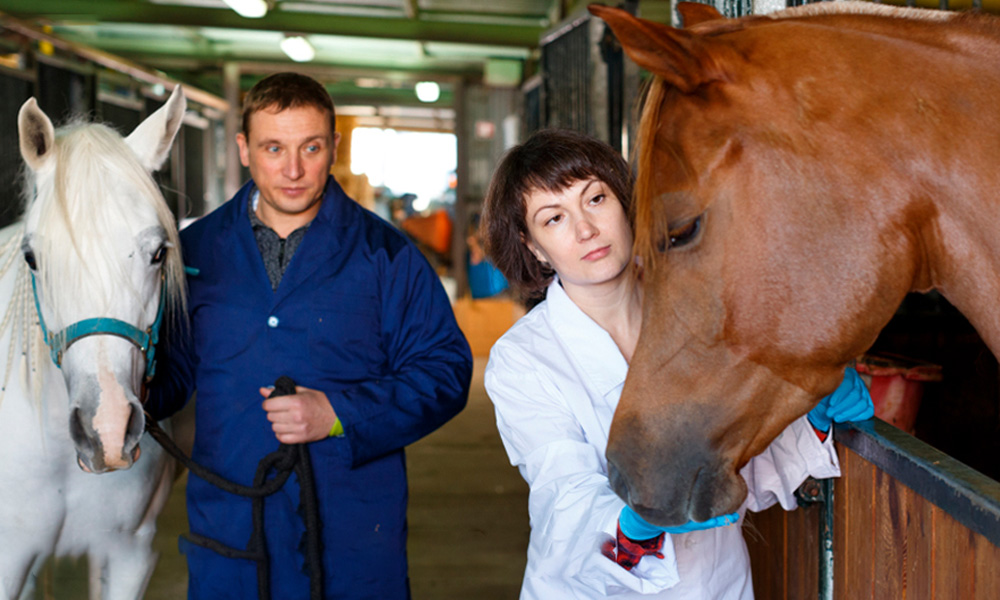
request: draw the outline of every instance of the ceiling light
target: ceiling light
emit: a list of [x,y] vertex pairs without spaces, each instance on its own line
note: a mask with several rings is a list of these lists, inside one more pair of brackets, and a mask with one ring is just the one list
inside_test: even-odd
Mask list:
[[280,44],[281,48],[290,59],[296,62],[307,62],[312,60],[315,56],[315,51],[313,47],[305,37],[299,36],[288,36],[283,39]]
[[429,103],[437,101],[440,96],[440,87],[436,82],[428,81],[418,82],[415,87],[416,97],[422,102]]
[[262,18],[267,12],[267,3],[263,0],[223,0],[227,5],[240,15],[246,18]]

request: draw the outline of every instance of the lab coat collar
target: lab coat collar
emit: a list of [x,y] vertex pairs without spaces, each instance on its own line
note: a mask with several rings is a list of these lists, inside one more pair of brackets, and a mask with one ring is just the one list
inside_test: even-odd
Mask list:
[[554,333],[566,350],[583,369],[581,375],[588,378],[592,387],[604,396],[624,383],[628,368],[627,362],[608,332],[582,311],[568,296],[555,276],[547,289],[546,308]]

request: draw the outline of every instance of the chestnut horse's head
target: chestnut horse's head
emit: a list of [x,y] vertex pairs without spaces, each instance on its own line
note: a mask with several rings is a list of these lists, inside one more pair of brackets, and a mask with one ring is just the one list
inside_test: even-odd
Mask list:
[[[621,10],[594,6],[590,9],[609,24],[631,58],[656,76],[646,98],[641,126],[636,205],[636,242],[645,264],[643,328],[612,428],[607,453],[612,485],[645,519],[666,526],[736,511],[747,492],[738,470],[841,381],[845,365],[868,348],[908,292],[938,287],[980,328],[960,294],[964,280],[948,260],[958,255],[980,267],[968,240],[979,233],[961,230],[962,221],[988,220],[969,206],[1000,184],[987,158],[1000,152],[1000,120],[989,104],[999,91],[996,28],[977,17],[867,5],[856,10],[862,14],[836,14],[858,3],[835,3],[788,11],[777,17],[707,20],[703,9],[693,14],[700,23],[682,30],[638,19]],[[990,208],[992,226],[982,225],[982,238],[996,239],[996,209]]]

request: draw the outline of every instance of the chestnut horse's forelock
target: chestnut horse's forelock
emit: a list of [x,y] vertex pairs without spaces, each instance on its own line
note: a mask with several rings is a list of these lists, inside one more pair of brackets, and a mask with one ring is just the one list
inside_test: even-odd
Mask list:
[[[651,168],[638,168],[634,187],[634,197],[632,205],[634,216],[634,250],[641,258],[643,265],[650,264],[654,258],[653,245],[654,230],[653,215],[654,202],[652,198],[653,190]],[[653,165],[656,129],[659,123],[659,109],[663,101],[667,87],[660,78],[654,78],[649,84],[639,125],[636,143],[638,150],[636,154],[638,165]]]

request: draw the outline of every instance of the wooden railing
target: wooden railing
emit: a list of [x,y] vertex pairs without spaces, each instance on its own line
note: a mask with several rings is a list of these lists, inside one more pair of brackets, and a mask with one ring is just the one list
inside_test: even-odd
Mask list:
[[[911,436],[877,419],[836,429],[842,476],[833,482],[831,499],[787,513],[778,507],[749,517],[745,533],[751,553],[756,595],[759,600],[819,598],[823,588],[838,600],[929,599],[1000,599],[1000,484]],[[826,541],[832,543],[832,585],[820,579],[824,513],[832,505],[832,531]]]

